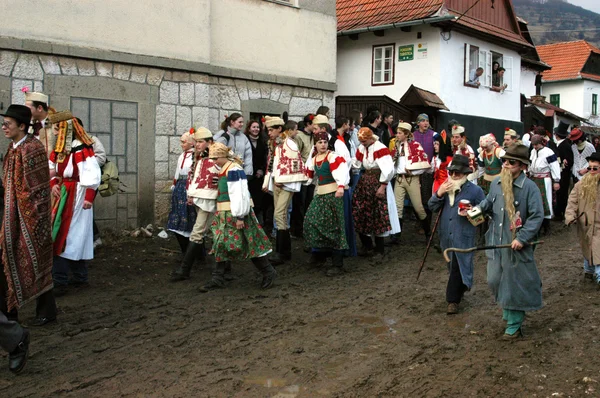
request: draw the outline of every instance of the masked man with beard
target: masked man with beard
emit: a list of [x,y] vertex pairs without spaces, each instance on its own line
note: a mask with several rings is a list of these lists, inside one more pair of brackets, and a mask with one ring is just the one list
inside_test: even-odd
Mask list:
[[[447,169],[449,177],[429,200],[428,205],[431,210],[435,212],[442,209],[439,234],[441,247],[445,250],[450,247],[463,248],[469,248],[475,246],[476,234],[477,227],[473,226],[466,217],[466,211],[459,212],[458,205],[461,200],[468,200],[472,203],[479,203],[484,200],[485,196],[482,189],[466,179],[471,172],[469,158],[459,154],[455,154],[450,165]],[[452,252],[451,262],[448,264],[449,276],[446,292],[447,314],[457,314],[464,292],[470,290],[473,283],[474,253],[462,253]]]
[[584,257],[584,278],[594,280],[600,287],[600,231],[596,226],[597,218],[596,214],[600,211],[600,203],[597,199],[600,194],[600,154],[596,152],[586,159],[588,163],[587,172],[582,178],[574,187],[568,199],[568,203],[565,218],[565,223],[569,225],[573,223],[577,223],[577,230]]
[[542,308],[541,281],[534,258],[534,248],[528,243],[533,241],[537,235],[544,217],[542,197],[536,184],[525,176],[525,171],[530,162],[528,149],[525,145],[518,144],[508,147],[503,157],[503,167],[499,177],[492,182],[488,196],[478,206],[484,213],[491,216],[490,226],[486,236],[488,246],[510,244],[511,248],[500,248],[487,250],[488,263],[487,267],[488,283],[497,302],[503,309],[503,320],[507,321],[504,339],[512,339],[522,336],[522,325],[526,311],[532,311]]

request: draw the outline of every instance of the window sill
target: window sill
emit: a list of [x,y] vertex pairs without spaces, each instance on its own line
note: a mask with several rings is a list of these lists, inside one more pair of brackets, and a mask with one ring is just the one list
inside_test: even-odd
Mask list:
[[467,87],[477,89],[481,88],[480,87],[480,86],[473,84],[468,83],[464,83],[464,86]]
[[371,85],[374,86],[387,86],[394,85],[394,84],[393,80],[392,82],[378,83],[373,83],[372,81]]
[[264,1],[276,4],[293,8],[299,8],[297,1],[295,0],[286,1],[282,0],[264,0]]

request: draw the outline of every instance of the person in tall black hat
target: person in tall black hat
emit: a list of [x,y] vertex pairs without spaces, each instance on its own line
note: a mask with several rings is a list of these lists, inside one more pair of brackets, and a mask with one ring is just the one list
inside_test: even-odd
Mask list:
[[[475,246],[476,236],[476,227],[470,223],[466,216],[466,209],[459,208],[460,201],[468,201],[473,204],[477,204],[483,201],[485,197],[483,190],[466,178],[472,171],[469,158],[460,154],[455,154],[448,168],[448,178],[428,201],[429,207],[434,213],[441,209],[439,236],[440,236],[440,244],[443,250],[451,247],[460,248],[469,248]],[[473,253],[459,253],[453,252],[451,260],[448,265],[449,275],[446,291],[447,313],[449,315],[458,313],[459,305],[465,292],[471,289],[473,282],[474,257]]]
[[27,134],[32,116],[31,110],[26,106],[12,104],[3,115],[2,129],[6,138],[11,140],[3,163],[4,208],[0,239],[3,270],[0,274],[0,346],[9,353],[9,369],[14,373],[19,373],[26,365],[29,346],[29,331],[18,324],[18,308],[37,298],[36,317],[30,326],[42,325],[56,319],[56,306],[52,291],[52,241],[50,231],[50,193],[48,159],[44,145],[32,135]]
[[555,141],[557,146],[557,156],[561,165],[561,172],[560,187],[556,195],[556,203],[554,211],[556,221],[564,221],[564,214],[567,204],[569,192],[569,188],[571,179],[571,172],[574,162],[574,158],[571,140],[567,139],[569,132],[568,130],[569,124],[560,121],[559,125],[554,130]]

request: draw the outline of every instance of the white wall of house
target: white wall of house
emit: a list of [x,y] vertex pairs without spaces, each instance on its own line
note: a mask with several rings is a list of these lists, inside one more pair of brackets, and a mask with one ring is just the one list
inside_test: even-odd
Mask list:
[[538,72],[523,65],[521,67],[521,76],[520,89],[520,93],[526,96],[526,98],[530,98],[531,96],[536,95],[536,88],[535,83],[536,77]]
[[[572,81],[558,82],[546,82],[542,84],[542,95],[546,96],[546,101],[550,103],[550,96],[556,94],[560,94],[560,108],[564,109],[578,116],[583,116],[584,110],[584,80],[570,80]],[[590,95],[590,110],[591,108],[591,93]]]
[[[428,25],[413,26],[411,32],[404,32],[399,29],[386,30],[383,37],[377,37],[372,32],[359,34],[358,40],[352,40],[346,36],[338,37],[337,76],[338,90],[335,95],[386,95],[397,101],[412,84],[439,94],[440,84],[440,39],[439,30]],[[373,45],[394,44],[395,50],[394,58],[395,72],[394,85],[386,85],[372,86],[372,67]],[[398,46],[415,44],[414,60],[398,62]],[[417,58],[416,48],[419,43],[427,43],[427,58],[421,59]],[[417,39],[417,32],[422,33],[422,39]]]
[[[439,29],[426,25],[413,26],[411,32],[403,32],[399,29],[387,30],[384,37],[378,37],[371,33],[360,34],[358,40],[351,40],[347,37],[338,38],[337,95],[386,95],[397,101],[412,84],[435,93],[442,99],[451,112],[491,118],[520,121],[520,110],[521,60],[518,53],[481,40],[472,38],[463,34],[452,32],[451,38],[446,42],[441,38]],[[474,88],[465,86],[465,42],[479,47],[481,51],[493,51],[512,58],[512,78],[508,90],[501,94],[490,90],[486,87]],[[372,86],[372,67],[373,45],[395,44],[395,76],[393,85]],[[398,46],[415,44],[415,59],[408,61],[398,61]],[[427,59],[418,59],[416,48],[419,43],[427,43]],[[422,39],[417,39],[417,32],[422,33]]]
[[583,91],[583,111],[581,115],[584,118],[588,119],[591,123],[596,125],[600,125],[600,118],[597,116],[600,111],[600,106],[597,105],[597,114],[595,115],[592,114],[592,95],[595,94],[597,95],[597,101],[600,102],[600,82],[593,81],[589,80],[584,80]]

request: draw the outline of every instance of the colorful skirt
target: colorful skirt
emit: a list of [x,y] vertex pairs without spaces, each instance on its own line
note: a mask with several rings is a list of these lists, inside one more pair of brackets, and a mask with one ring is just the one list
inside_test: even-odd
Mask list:
[[356,232],[360,234],[371,235],[382,235],[391,230],[391,226],[387,199],[386,195],[382,198],[376,196],[376,193],[381,184],[379,180],[380,170],[367,170],[361,176],[354,191],[352,203],[352,212],[354,220]]
[[547,194],[545,177],[541,178],[531,176],[533,177],[529,178],[537,185],[541,193],[543,204],[544,212],[544,216],[546,217],[551,216],[551,211]]
[[187,204],[187,192],[186,188],[187,178],[181,178],[177,180],[173,193],[172,191],[171,210],[168,218],[167,229],[185,236],[189,237],[190,235],[196,220],[197,214],[195,207]]
[[322,249],[347,250],[348,246],[346,238],[346,224],[344,218],[344,203],[343,198],[336,198],[334,193],[320,195],[315,195],[312,200],[305,217],[303,230],[306,244],[311,248]]
[[491,181],[487,181],[484,177],[485,176],[482,176],[478,178],[478,186],[483,190],[485,195],[487,196],[488,195],[491,184]]
[[272,247],[270,242],[263,229],[258,222],[252,209],[249,215],[244,218],[245,225],[243,229],[236,229],[236,218],[232,216],[231,211],[217,211],[211,226],[211,230],[213,235],[213,245],[212,249],[217,262],[235,260],[242,260],[264,256],[272,251]]

